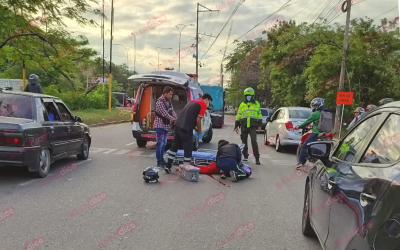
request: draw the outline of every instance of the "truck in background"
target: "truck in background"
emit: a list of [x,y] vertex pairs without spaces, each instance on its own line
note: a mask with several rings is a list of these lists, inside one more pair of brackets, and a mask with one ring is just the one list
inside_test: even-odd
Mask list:
[[225,90],[220,86],[199,85],[204,94],[205,93],[206,93],[210,94],[213,99],[214,100],[210,103],[210,107],[212,108],[210,112],[212,125],[214,127],[221,128],[224,124],[225,102]]

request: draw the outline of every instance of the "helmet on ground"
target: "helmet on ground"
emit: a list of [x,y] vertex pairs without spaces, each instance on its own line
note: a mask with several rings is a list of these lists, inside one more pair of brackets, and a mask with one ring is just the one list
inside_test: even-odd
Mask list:
[[314,111],[319,108],[323,106],[324,104],[324,99],[322,98],[317,97],[315,98],[311,101],[310,106],[312,109]]
[[244,91],[244,95],[246,96],[249,95],[254,96],[255,94],[255,92],[253,88],[249,87],[250,88],[246,88]]
[[158,169],[157,169],[153,167],[147,167],[143,172],[143,178],[145,181],[147,183],[152,182],[150,183],[157,182],[158,182],[159,177],[158,173]]
[[362,107],[361,107],[356,108],[353,112],[354,113],[359,113],[360,115],[366,112],[365,111]]
[[367,104],[366,111],[369,112],[373,111],[377,109],[377,106],[372,104],[369,104],[368,106]]
[[252,173],[252,169],[247,165],[244,165],[243,163],[242,170],[246,173],[246,177],[250,177]]
[[394,101],[392,98],[385,98],[379,101],[379,106],[381,106]]

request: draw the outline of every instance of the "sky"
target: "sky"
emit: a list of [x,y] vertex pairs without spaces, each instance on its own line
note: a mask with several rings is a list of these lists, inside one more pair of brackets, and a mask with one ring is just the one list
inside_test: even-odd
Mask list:
[[[235,49],[234,39],[242,40],[255,39],[258,35],[253,38],[249,35],[264,26],[264,21],[282,19],[286,21],[295,20],[297,24],[304,22],[310,23],[319,22],[318,17],[326,17],[334,23],[345,24],[346,14],[335,8],[339,6],[345,0],[247,0],[240,4],[236,12],[228,23],[226,23],[231,14],[239,4],[240,0],[202,0],[198,2],[206,8],[200,6],[199,10],[204,11],[199,13],[199,31],[200,35],[199,50],[199,60],[203,66],[198,68],[199,82],[204,84],[209,79],[220,75],[220,67],[231,24],[232,28],[226,51],[226,56]],[[194,24],[183,29],[181,39],[181,49],[195,45],[197,0],[114,0],[114,13],[113,44],[121,44],[129,49],[128,56],[128,65],[131,70],[135,69],[140,74],[154,71],[159,59],[160,63],[171,61],[168,65],[178,71],[178,60],[172,61],[173,57],[178,55],[179,41],[179,32],[175,25],[182,24]],[[369,17],[374,19],[377,25],[382,18],[392,19],[399,16],[398,0],[353,0],[351,12],[351,19],[356,18]],[[66,29],[76,35],[84,35],[89,39],[90,47],[102,54],[102,45],[100,23],[100,18],[89,13],[84,17],[98,21],[99,28],[81,27],[69,23]],[[106,60],[110,60],[110,34],[111,0],[105,0],[106,27],[105,48]],[[181,54],[181,72],[195,74],[195,59],[191,51],[185,56]],[[127,52],[122,46],[114,45],[112,55],[112,61],[117,64],[127,63]],[[136,32],[136,63],[134,63],[134,38],[129,36],[132,32]],[[148,23],[155,23],[150,20],[158,17],[159,25],[157,26]],[[159,55],[156,47],[173,49],[163,49]],[[93,8],[99,9],[100,5],[92,5]],[[228,73],[224,79],[230,78]],[[206,11],[207,9],[220,11]],[[143,33],[138,33],[141,28]]]

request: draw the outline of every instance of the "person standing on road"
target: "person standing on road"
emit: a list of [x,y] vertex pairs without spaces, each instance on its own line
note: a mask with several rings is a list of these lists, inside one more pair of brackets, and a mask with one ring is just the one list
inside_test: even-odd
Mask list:
[[173,89],[167,85],[163,90],[162,96],[157,99],[156,104],[155,114],[154,127],[156,131],[156,151],[157,167],[161,168],[165,168],[166,164],[163,157],[167,141],[168,130],[170,130],[172,124],[176,121],[177,117],[176,113],[174,112],[173,107],[171,101],[173,94]]
[[260,108],[260,103],[255,100],[255,92],[253,88],[246,88],[244,91],[245,100],[241,103],[237,112],[234,131],[239,134],[238,128],[241,127],[241,138],[242,142],[245,146],[243,150],[244,161],[248,161],[248,135],[250,134],[253,152],[256,160],[256,164],[260,166],[260,157],[257,140],[257,131],[255,130],[261,131],[262,119]]
[[38,82],[39,78],[36,74],[31,74],[29,78],[29,82],[31,82],[27,84],[24,90],[26,92],[38,93],[43,94],[43,90],[41,86]]
[[303,144],[301,150],[300,150],[298,166],[297,165],[296,169],[301,169],[306,162],[307,150],[308,147],[307,144],[313,142],[317,141],[320,131],[318,127],[319,122],[321,113],[321,111],[329,111],[327,108],[323,107],[324,103],[324,99],[322,98],[316,97],[318,98],[315,98],[311,101],[310,106],[312,109],[312,113],[310,117],[308,119],[298,126],[294,128],[295,130],[302,129],[308,125],[312,123],[313,123],[312,129],[312,133],[306,140]]
[[190,164],[192,157],[193,133],[193,129],[195,129],[200,137],[201,133],[202,135],[201,121],[206,111],[208,105],[212,100],[211,95],[206,93],[201,98],[193,100],[187,103],[181,112],[175,124],[174,133],[174,139],[171,148],[167,153],[168,161],[165,168],[166,173],[171,173],[172,164],[175,158],[178,149],[184,149],[184,163]]

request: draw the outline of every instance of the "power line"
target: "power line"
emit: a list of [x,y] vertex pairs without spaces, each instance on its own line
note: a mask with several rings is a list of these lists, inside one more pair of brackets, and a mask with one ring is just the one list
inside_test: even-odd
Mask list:
[[210,46],[206,52],[200,59],[201,60],[208,52],[217,40],[219,36],[222,32],[228,23],[236,12],[240,6],[244,1],[245,0],[240,0],[231,14],[228,19],[223,26],[221,30],[216,37],[216,38]]
[[291,19],[292,19],[296,16],[302,12],[306,9],[308,9],[308,7],[312,5],[316,0],[314,0],[312,3],[307,6],[302,10],[290,18]]

